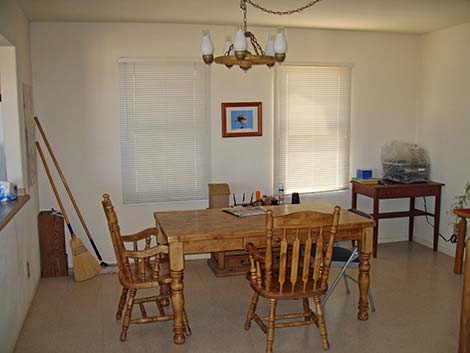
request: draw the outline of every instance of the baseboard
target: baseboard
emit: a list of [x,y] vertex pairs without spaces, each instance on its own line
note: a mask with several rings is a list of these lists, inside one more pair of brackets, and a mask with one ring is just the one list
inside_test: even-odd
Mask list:
[[[449,256],[454,257],[455,255],[455,245],[447,242],[445,242],[441,239],[439,239],[438,247],[438,251]],[[414,236],[414,240],[419,243],[423,245],[432,249],[433,247],[433,239],[432,235],[426,236],[415,234]]]
[[380,244],[385,243],[389,243],[407,241],[408,239],[408,235],[402,235],[398,234],[393,235],[387,234],[384,235],[379,233],[378,242]]

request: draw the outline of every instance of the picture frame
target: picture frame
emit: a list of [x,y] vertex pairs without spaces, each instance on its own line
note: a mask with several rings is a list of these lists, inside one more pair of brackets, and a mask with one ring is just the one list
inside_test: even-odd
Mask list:
[[232,103],[221,103],[222,113],[222,137],[239,137],[258,136],[262,136],[262,102],[236,102]]

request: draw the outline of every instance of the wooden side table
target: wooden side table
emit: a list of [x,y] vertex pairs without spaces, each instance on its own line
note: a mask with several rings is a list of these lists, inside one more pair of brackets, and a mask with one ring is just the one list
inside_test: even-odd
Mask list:
[[[441,189],[444,184],[436,182],[432,182],[411,184],[397,184],[399,183],[371,185],[356,183],[352,182],[352,208],[357,210],[357,195],[359,194],[373,199],[373,212],[372,214],[375,224],[373,235],[373,256],[377,258],[377,251],[379,224],[379,219],[409,217],[409,241],[413,241],[414,221],[414,216],[429,216],[434,217],[434,227],[433,250],[437,252],[439,232],[440,210]],[[398,198],[409,198],[409,211],[389,212],[379,213],[379,203],[381,199],[395,199]],[[434,196],[435,202],[434,213],[427,212],[415,208],[415,197]]]
[[466,219],[470,217],[470,209],[469,208],[465,209],[454,209],[453,212],[456,216],[460,217],[460,220],[458,224],[457,243],[454,264],[454,273],[458,274],[462,274],[463,258],[465,244],[465,240],[467,227],[467,223]]

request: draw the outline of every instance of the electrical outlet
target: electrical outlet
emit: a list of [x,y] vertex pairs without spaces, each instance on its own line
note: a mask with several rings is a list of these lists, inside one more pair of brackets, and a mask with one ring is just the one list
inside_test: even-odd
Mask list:
[[30,277],[30,265],[28,260],[26,263],[27,275],[28,280]]

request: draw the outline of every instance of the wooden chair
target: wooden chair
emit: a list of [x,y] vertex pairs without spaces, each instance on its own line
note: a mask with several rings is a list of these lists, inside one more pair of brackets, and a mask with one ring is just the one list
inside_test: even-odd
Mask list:
[[[137,324],[173,320],[174,316],[165,314],[164,306],[169,306],[171,279],[169,275],[168,256],[168,248],[158,236],[158,228],[149,228],[131,235],[121,235],[116,213],[108,194],[104,194],[102,203],[106,217],[119,269],[119,280],[122,286],[122,291],[116,315],[116,319],[120,320],[126,301],[127,305],[120,337],[121,341],[126,341],[129,324],[139,323]],[[160,289],[159,294],[146,297],[135,298],[138,289]],[[148,301],[156,304],[159,315],[148,316],[144,306]],[[139,305],[142,317],[133,319],[132,312],[135,304]],[[191,333],[185,313],[185,332],[188,336]],[[132,250],[126,249],[125,244],[132,244]]]
[[[254,292],[245,323],[245,330],[249,329],[253,318],[267,336],[266,353],[271,353],[273,344],[275,328],[282,328],[314,324],[319,327],[324,350],[330,349],[321,304],[321,296],[327,292],[329,271],[337,226],[339,221],[340,207],[336,206],[332,215],[316,212],[299,212],[273,218],[272,210],[268,210],[266,217],[266,253],[263,257],[253,243],[247,244],[246,248],[250,256],[250,272],[246,275]],[[277,300],[291,300],[302,299],[304,312],[284,315],[276,315]],[[269,317],[259,317],[256,313],[256,307],[260,296],[269,299]],[[273,245],[280,245],[279,263],[273,266]],[[311,264],[311,248],[316,243],[316,251],[315,260]],[[309,304],[309,298],[313,298],[315,304],[316,314],[311,310]],[[276,322],[287,318],[288,322]]]

